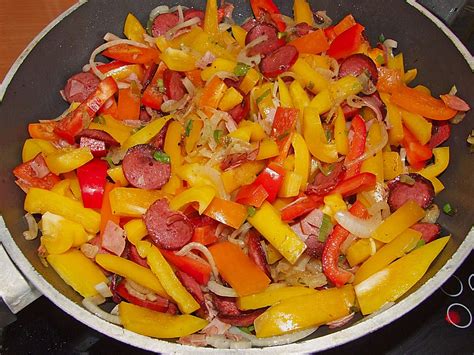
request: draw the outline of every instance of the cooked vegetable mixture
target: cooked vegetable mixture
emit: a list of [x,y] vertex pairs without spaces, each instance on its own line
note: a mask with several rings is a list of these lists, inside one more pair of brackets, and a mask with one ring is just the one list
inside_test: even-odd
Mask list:
[[[324,11],[313,12],[306,0],[294,0],[293,18],[281,14],[272,0],[250,0],[254,16],[238,26],[232,19],[233,4],[209,0],[205,9],[159,6],[151,11],[146,30],[132,13],[127,16],[123,30],[126,40],[108,32],[81,71],[68,79],[60,95],[71,105],[59,118],[29,124],[21,164],[13,170],[17,184],[26,194],[24,205],[29,229],[23,234],[30,240],[41,234],[38,256],[84,298],[84,306],[101,317],[134,332],[158,338],[177,338],[179,343],[222,348],[239,348],[285,344],[304,338],[325,324],[332,328],[348,323],[357,311],[367,315],[388,306],[410,290],[449,241],[436,222],[441,211],[432,199],[445,188],[438,177],[449,165],[450,147],[441,145],[450,137],[450,120],[458,122],[470,107],[452,91],[435,99],[426,86],[409,87],[418,69],[405,69],[403,56],[394,40],[382,38],[373,47],[364,36],[364,25],[350,14],[334,24]],[[105,302],[118,304],[110,314],[98,306]],[[442,210],[451,216],[456,208],[446,203]]]

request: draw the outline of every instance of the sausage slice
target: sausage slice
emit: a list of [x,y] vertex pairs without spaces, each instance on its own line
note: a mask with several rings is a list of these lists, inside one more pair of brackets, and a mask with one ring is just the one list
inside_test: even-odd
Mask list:
[[266,55],[281,47],[285,45],[284,39],[278,39],[278,29],[274,26],[270,24],[266,23],[262,23],[256,25],[250,29],[246,36],[245,42],[246,46],[248,44],[257,38],[265,35],[267,38],[266,40],[248,49],[248,56],[258,55],[256,54]]
[[409,200],[413,200],[423,208],[427,208],[433,201],[435,195],[434,188],[431,182],[419,174],[412,173],[408,175],[415,182],[412,184],[400,181],[400,176],[396,178],[388,183],[389,190],[388,203],[392,211],[393,212],[399,208]]
[[262,59],[260,65],[260,69],[263,75],[269,78],[273,78],[281,74],[286,71],[288,71],[298,58],[299,52],[294,46],[286,45],[275,50]]
[[100,81],[94,74],[86,72],[82,72],[77,74],[76,74],[69,78],[64,89],[64,95],[66,99],[69,103],[76,102],[82,102],[91,94],[96,90],[98,85]]

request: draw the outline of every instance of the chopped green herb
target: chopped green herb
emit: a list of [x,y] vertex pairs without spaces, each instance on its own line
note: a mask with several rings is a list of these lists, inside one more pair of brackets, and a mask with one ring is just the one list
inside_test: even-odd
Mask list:
[[287,33],[285,32],[278,32],[278,36],[277,34],[278,39],[281,39],[286,37],[287,35]]
[[113,162],[111,157],[107,156],[103,157],[101,159],[106,161],[108,163],[109,167],[109,168],[113,168],[117,166],[113,163]]
[[157,82],[158,89],[160,93],[165,93],[166,91],[166,87],[165,89],[163,79],[158,79]]
[[379,39],[380,44],[381,43],[385,42],[386,39],[383,33],[381,35],[380,33]]
[[249,217],[253,217],[254,216],[256,212],[256,208],[252,206],[248,206],[247,210],[247,214]]
[[415,249],[416,249],[425,245],[427,243],[422,239],[420,239],[417,243],[415,247]]
[[325,242],[333,227],[330,216],[326,214],[323,214],[322,222],[320,227],[319,232],[318,240],[321,242]]
[[255,329],[254,325],[251,325],[247,327],[238,327],[240,330],[248,334],[252,334],[252,333]]
[[451,206],[450,203],[446,203],[443,207],[443,212],[448,215],[451,216],[455,215],[456,211],[456,209]]
[[326,129],[328,130],[325,130],[325,135],[328,142],[330,142],[332,139],[332,131],[330,129]]
[[223,133],[223,131],[218,129],[216,130],[214,130],[213,135],[214,139],[216,143],[219,143],[222,137]]
[[379,54],[376,58],[376,60],[377,64],[382,65],[383,65],[385,61],[383,55],[381,55]]
[[156,151],[153,156],[155,160],[156,160],[162,163],[169,164],[170,164],[170,159],[169,155],[168,155],[162,151]]
[[248,71],[251,67],[249,65],[242,63],[237,63],[236,67],[234,69],[234,74],[238,76],[242,76],[246,75]]
[[267,90],[261,95],[256,99],[256,103],[257,105],[267,96],[271,93],[270,89]]
[[146,25],[146,32],[149,33],[147,34],[151,36],[153,35],[152,32],[153,19],[149,18]]
[[185,128],[185,136],[188,137],[189,137],[190,134],[192,130],[193,124],[193,120],[191,119],[187,121]]
[[103,116],[101,115],[97,116],[93,119],[94,124],[95,123],[102,124],[105,124],[105,120]]

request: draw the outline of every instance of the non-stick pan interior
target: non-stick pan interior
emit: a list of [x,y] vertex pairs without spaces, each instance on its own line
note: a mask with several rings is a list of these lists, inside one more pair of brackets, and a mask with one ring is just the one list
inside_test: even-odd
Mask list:
[[[0,211],[17,245],[37,271],[50,283],[67,297],[76,302],[80,300],[79,296],[58,277],[55,272],[40,263],[36,253],[38,242],[26,242],[21,234],[27,228],[23,218],[23,206],[24,193],[15,185],[11,171],[20,162],[22,145],[27,136],[27,124],[42,119],[55,118],[68,107],[59,94],[69,76],[80,71],[83,65],[87,63],[91,52],[103,42],[102,38],[108,31],[122,36],[124,19],[129,12],[134,13],[143,23],[147,22],[149,11],[160,4],[173,5],[179,4],[191,7],[205,8],[205,1],[184,0],[180,1],[123,0],[111,2],[107,0],[90,0],[68,16],[49,32],[35,47],[18,70],[11,82],[0,106],[0,152],[1,156],[0,171]],[[403,52],[407,68],[418,68],[417,83],[422,83],[432,89],[434,95],[445,93],[455,84],[460,94],[467,102],[474,103],[474,91],[472,87],[472,72],[464,59],[449,39],[431,22],[419,12],[403,1],[393,1],[375,2],[371,0],[320,0],[310,1],[314,10],[326,10],[328,15],[336,22],[350,12],[366,29],[366,33],[372,44],[376,43],[380,34],[398,41],[398,49]],[[440,222],[452,238],[445,250],[432,266],[418,287],[437,272],[452,255],[463,241],[471,227],[474,216],[471,200],[474,192],[474,180],[470,176],[474,160],[466,144],[466,139],[472,127],[472,113],[469,113],[464,121],[454,128],[449,143],[451,147],[451,159],[448,171],[440,177],[447,188],[435,199],[440,206],[448,202],[459,211],[452,217],[442,216]],[[236,1],[234,19],[239,23],[252,14],[247,1]],[[293,1],[276,1],[284,14],[291,14]],[[325,334],[328,330],[323,327],[314,336]]]

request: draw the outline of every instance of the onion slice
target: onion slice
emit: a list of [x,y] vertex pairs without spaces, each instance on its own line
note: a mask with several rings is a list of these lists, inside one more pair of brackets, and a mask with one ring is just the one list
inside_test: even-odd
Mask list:
[[300,340],[305,338],[316,331],[319,327],[315,327],[299,331],[277,336],[265,338],[258,338],[254,335],[243,332],[239,328],[235,327],[231,327],[229,331],[230,332],[251,341],[252,346],[261,347],[273,346],[282,345],[293,343]]
[[218,275],[219,275],[215,262],[212,255],[208,249],[207,247],[200,243],[195,242],[191,242],[186,245],[178,251],[177,250],[176,255],[181,256],[188,254],[190,251],[194,249],[200,251],[206,258],[211,267],[211,269],[216,280],[217,278],[218,280]]
[[217,281],[212,281],[209,281],[207,285],[208,289],[219,296],[228,297],[238,297],[238,295],[234,289],[229,287],[226,287],[216,282]]
[[104,302],[106,300],[101,296],[95,296],[91,297],[83,298],[82,302],[83,306],[92,313],[102,319],[114,324],[121,325],[122,323],[120,319],[117,315],[113,315],[101,309],[98,305]]
[[345,229],[351,233],[361,238],[369,238],[382,221],[381,214],[375,214],[372,218],[368,219],[364,219],[356,217],[348,211],[337,211],[334,216],[337,222]]
[[38,225],[35,219],[32,214],[28,213],[26,213],[24,217],[26,219],[28,226],[28,230],[23,232],[23,235],[26,240],[34,240],[38,235]]

